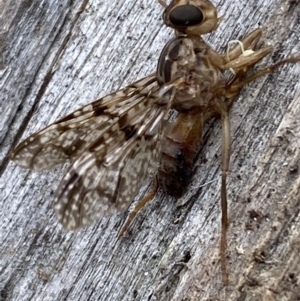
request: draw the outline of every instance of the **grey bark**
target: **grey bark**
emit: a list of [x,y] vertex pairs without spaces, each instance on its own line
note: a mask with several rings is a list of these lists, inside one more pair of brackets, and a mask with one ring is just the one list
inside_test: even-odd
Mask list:
[[[155,71],[160,51],[173,34],[161,21],[162,7],[154,1],[138,1],[126,0],[114,3],[107,1],[19,1],[8,0],[0,2],[0,177],[0,300],[73,300],[177,300],[300,300],[299,226],[300,192],[299,164],[300,114],[300,65],[287,65],[243,88],[230,113],[232,138],[232,151],[228,187],[230,226],[228,232],[228,268],[231,285],[224,287],[221,280],[219,256],[220,222],[220,176],[221,124],[219,120],[210,124],[205,131],[205,144],[196,164],[193,179],[184,196],[177,200],[159,190],[155,198],[139,214],[130,227],[127,238],[118,238],[117,233],[127,214],[115,215],[101,219],[96,226],[73,233],[63,230],[55,219],[52,208],[54,193],[65,170],[58,168],[52,172],[37,173],[21,169],[8,159],[8,154],[20,140],[75,109]],[[218,30],[207,37],[207,41],[216,49],[224,51],[228,41],[241,38],[258,26],[264,29],[263,43],[274,45],[275,51],[262,62],[261,67],[289,56],[299,54],[300,10],[299,1],[271,0],[216,1],[215,3],[224,18]],[[135,200],[140,200],[149,188],[150,182]]]

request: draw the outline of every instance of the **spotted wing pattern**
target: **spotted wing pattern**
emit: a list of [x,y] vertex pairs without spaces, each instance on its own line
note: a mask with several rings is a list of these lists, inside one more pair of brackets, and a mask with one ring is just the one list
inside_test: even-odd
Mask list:
[[98,100],[78,110],[34,134],[21,143],[10,156],[21,167],[36,170],[49,169],[70,159],[72,163],[60,184],[54,204],[54,208],[58,219],[65,228],[72,230],[89,225],[101,215],[125,210],[139,190],[144,180],[149,173],[156,171],[160,155],[160,139],[163,134],[162,122],[168,114],[166,105],[169,101],[170,93],[158,86],[155,75],[151,75],[125,88]]
[[144,110],[146,106],[149,106],[149,102],[146,96],[152,91],[157,89],[156,77],[153,75],[149,76],[121,90],[117,91],[83,107],[59,120],[55,122],[38,132],[33,134],[18,145],[11,155],[11,159],[22,168],[37,170],[48,170],[59,164],[63,164],[68,160],[72,160],[88,147],[89,144],[101,137],[105,138],[109,137],[116,128],[116,124],[119,120],[120,125],[124,127],[132,120],[137,110]]

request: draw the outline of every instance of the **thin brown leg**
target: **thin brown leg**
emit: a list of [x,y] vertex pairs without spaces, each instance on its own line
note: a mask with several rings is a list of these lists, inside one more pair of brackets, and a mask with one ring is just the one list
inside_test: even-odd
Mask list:
[[232,69],[236,72],[239,70],[243,70],[245,72],[259,61],[272,52],[273,48],[272,46],[261,49],[260,49],[249,54],[239,56],[238,58],[227,63],[224,67],[225,70]]
[[252,32],[243,39],[241,41],[237,41],[237,45],[233,48],[225,55],[221,55],[217,52],[211,49],[209,51],[209,55],[212,59],[212,63],[218,68],[225,71],[231,69],[236,73],[241,71],[245,72],[263,58],[271,52],[272,52],[273,48],[272,46],[269,46],[256,50],[258,42],[260,38],[262,33],[261,29],[257,29]]
[[269,66],[246,78],[242,80],[241,80],[237,83],[233,84],[226,89],[225,93],[225,97],[231,97],[232,94],[236,94],[243,86],[255,80],[260,77],[272,72],[277,68],[285,64],[289,63],[294,64],[300,62],[300,56],[295,56],[297,57],[292,57],[281,61],[271,66]]
[[[300,62],[300,56],[290,58],[279,62],[260,71],[252,75],[247,78],[243,78],[245,72],[240,69],[233,79],[228,83],[225,89],[225,97],[229,98],[229,102],[224,102],[221,100],[217,100],[212,114],[216,113],[221,115],[222,121],[222,172],[221,193],[221,197],[222,219],[221,218],[222,229],[220,246],[222,278],[225,285],[229,284],[228,283],[228,276],[226,266],[226,237],[228,225],[227,206],[227,192],[226,185],[227,173],[229,168],[230,154],[230,146],[231,142],[230,133],[230,126],[228,114],[228,111],[231,106],[236,98],[236,96],[242,87],[247,84],[262,76],[272,72],[277,68],[285,64],[290,63],[296,63]],[[206,118],[211,117],[209,116],[205,116]]]
[[222,213],[221,224],[222,228],[221,232],[220,253],[221,261],[222,279],[224,284],[227,285],[228,283],[228,275],[226,267],[226,236],[228,224],[227,207],[227,192],[226,183],[227,173],[229,169],[230,156],[231,150],[231,144],[230,125],[227,106],[222,100],[217,100],[215,106],[215,110],[221,115],[222,123],[222,163],[221,167],[222,171],[221,190],[221,205]]
[[261,49],[256,50],[257,44],[262,34],[261,29],[256,29],[239,42],[234,48],[230,50],[226,56],[223,57],[226,63],[223,67],[224,70],[232,69],[236,72],[241,70],[245,72],[251,67],[271,52],[272,52],[273,48],[272,46],[268,46]]
[[130,224],[140,210],[154,197],[158,189],[158,185],[157,176],[156,178],[155,176],[152,190],[139,202],[133,210],[128,216],[121,229],[119,232],[119,236],[124,236],[124,234],[128,228]]
[[[250,50],[248,49],[254,50],[262,34],[262,30],[260,29],[256,29],[249,34],[243,39],[240,41],[243,45],[245,51]],[[226,56],[227,63],[237,58],[242,54],[242,50],[240,46],[241,45],[237,45],[233,48],[232,48]]]
[[222,171],[221,193],[221,207],[222,211],[221,226],[222,227],[221,232],[220,250],[222,278],[224,285],[228,285],[228,275],[226,265],[226,256],[227,242],[226,244],[227,239],[226,237],[228,224],[227,205],[227,193],[226,182],[227,172]]

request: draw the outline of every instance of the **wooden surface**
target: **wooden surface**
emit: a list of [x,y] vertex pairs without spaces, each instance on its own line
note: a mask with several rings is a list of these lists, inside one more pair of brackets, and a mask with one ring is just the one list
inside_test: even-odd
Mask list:
[[[138,216],[130,227],[127,238],[120,239],[116,236],[126,215],[121,214],[101,219],[96,226],[74,233],[65,231],[56,221],[52,209],[54,194],[65,168],[43,173],[37,173],[21,169],[8,159],[8,153],[22,139],[60,117],[93,100],[155,71],[157,60],[162,47],[172,37],[172,31],[164,26],[161,19],[162,7],[154,1],[117,1],[115,5],[108,1],[66,1],[18,1],[9,0],[0,2],[0,266],[0,301],[44,300],[111,300],[185,301],[192,300],[300,300],[300,235],[300,192],[299,164],[300,156],[300,64],[286,66],[244,88],[231,111],[232,135],[232,153],[228,185],[230,226],[228,232],[228,268],[230,275],[230,286],[224,287],[221,281],[219,258],[220,218],[220,121],[212,122],[205,132],[205,145],[195,166],[195,174],[186,194],[177,200],[159,191],[154,199]],[[255,0],[223,1],[215,2],[224,18],[217,32],[207,36],[208,42],[224,52],[227,41],[241,38],[258,26],[264,29],[263,43],[274,45],[275,51],[262,62],[263,66],[300,52],[300,1],[274,0]],[[136,200],[140,199],[149,186],[149,182]]]

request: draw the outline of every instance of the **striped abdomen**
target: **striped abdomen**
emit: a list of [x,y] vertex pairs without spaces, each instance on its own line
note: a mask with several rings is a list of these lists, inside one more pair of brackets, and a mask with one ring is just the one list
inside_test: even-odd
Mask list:
[[193,173],[194,162],[201,146],[202,140],[202,132],[203,120],[202,113],[193,114],[189,113],[179,113],[178,117],[172,123],[168,123],[165,134],[165,139],[162,148],[161,161],[158,173],[158,179],[161,187],[170,195],[177,196],[181,196],[184,192],[188,184]]

